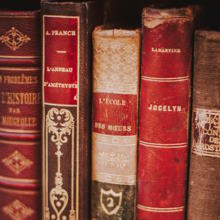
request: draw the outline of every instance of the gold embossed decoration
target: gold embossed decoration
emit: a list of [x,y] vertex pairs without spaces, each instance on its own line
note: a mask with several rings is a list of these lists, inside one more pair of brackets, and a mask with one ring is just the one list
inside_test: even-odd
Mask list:
[[34,212],[35,211],[31,208],[27,206],[18,200],[14,200],[14,201],[7,205],[3,207],[2,206],[2,210],[5,214],[10,216],[12,220],[24,220],[28,217],[32,216]]
[[6,157],[7,158],[2,159],[2,163],[10,170],[15,174],[18,175],[24,170],[31,167],[31,166],[35,163],[24,156],[24,155],[17,150],[16,149],[13,153]]
[[19,31],[19,30],[14,27],[10,27],[12,28],[4,34],[5,35],[0,36],[0,42],[4,44],[10,48],[11,50],[15,51],[19,48],[25,43],[29,42],[32,39],[29,36],[25,35]]
[[[46,122],[47,134],[51,134],[50,139],[55,144],[57,149],[55,153],[57,161],[57,170],[55,176],[55,186],[50,190],[49,197],[50,203],[54,211],[51,216],[47,214],[47,216],[54,220],[67,220],[67,216],[63,214],[64,211],[70,199],[67,190],[63,188],[63,179],[61,165],[61,158],[63,155],[62,146],[68,142],[68,137],[74,137],[74,119],[71,112],[67,109],[63,109],[51,108],[47,114],[46,118]],[[75,220],[75,213],[73,201],[73,197],[71,200],[71,209],[69,215],[69,220]],[[72,158],[75,156],[71,154]],[[71,179],[73,182],[73,176]],[[74,189],[71,189],[73,193]],[[48,210],[48,206],[46,209]]]
[[107,190],[107,191],[101,188],[100,203],[103,210],[106,214],[110,216],[116,214],[119,210],[121,206],[122,202],[122,192],[117,193],[112,190],[113,189]]

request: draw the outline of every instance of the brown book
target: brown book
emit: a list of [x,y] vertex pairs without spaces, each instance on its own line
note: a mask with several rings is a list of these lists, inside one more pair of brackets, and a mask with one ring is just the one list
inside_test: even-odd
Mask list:
[[136,199],[137,143],[138,102],[139,84],[140,39],[140,30],[118,29],[102,26],[96,28],[93,34],[93,46],[94,50],[93,67],[93,108],[92,131],[92,198],[91,202],[92,206],[92,219],[102,220],[117,219],[135,219],[136,213]]
[[89,219],[89,199],[90,177],[90,127],[91,79],[91,34],[94,26],[102,22],[102,4],[98,1],[80,2],[76,3],[70,2],[52,2],[42,1],[42,16],[43,68],[43,219],[52,219],[56,220],[61,219],[82,220]]
[[193,94],[192,124],[191,145],[190,173],[189,184],[188,207],[188,220],[216,220],[220,219],[220,177],[219,173],[220,161],[220,83],[220,32],[200,30],[196,32],[195,37],[194,60],[194,71]]

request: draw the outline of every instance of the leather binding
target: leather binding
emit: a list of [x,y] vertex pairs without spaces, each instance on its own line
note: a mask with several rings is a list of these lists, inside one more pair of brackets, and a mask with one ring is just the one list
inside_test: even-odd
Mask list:
[[8,188],[0,187],[0,193],[1,197],[0,202],[0,219],[3,220],[24,220],[22,219],[29,220],[39,220],[41,219],[40,212],[41,214],[41,209],[40,202],[41,194],[39,190],[24,190]]
[[41,218],[40,213],[40,200],[41,170],[41,145],[40,141],[41,133],[41,89],[40,44],[40,15],[39,11],[5,11],[1,10],[0,13],[0,110],[0,203],[0,219],[9,220],[15,220],[22,219],[29,220],[38,220]]
[[209,220],[220,219],[220,177],[219,173],[220,159],[220,151],[219,147],[220,139],[220,127],[219,129],[220,121],[220,52],[220,33],[216,31],[198,30],[195,34],[194,59],[194,70],[193,93],[193,107],[192,114],[191,137],[191,147],[190,170],[189,184],[188,205],[188,220]]
[[40,50],[41,52],[39,36],[40,20],[40,15],[39,11],[5,11],[1,10],[0,13],[0,63],[1,66],[10,66],[14,65],[21,66],[21,65],[30,66],[36,65],[39,66],[40,60]]
[[34,141],[35,142],[21,141],[10,141],[1,139],[0,142],[0,185],[5,186],[19,188],[31,189],[40,188],[41,170],[41,146],[40,142]]
[[139,80],[140,42],[140,31],[132,29],[115,29],[111,27],[100,26],[95,29],[93,33],[93,46],[94,50],[93,67],[93,108],[92,131],[92,219],[135,219],[136,213],[136,187],[137,141],[138,102]]
[[41,120],[39,120],[41,116],[41,67],[18,66],[14,67],[0,66],[0,105],[1,109],[0,114],[0,137],[3,138],[19,140],[32,140],[39,139],[41,135]]
[[146,8],[143,10],[142,27],[143,36],[142,41],[142,59],[141,82],[140,107],[139,153],[138,172],[138,177],[137,220],[143,220],[147,219],[156,220],[179,220],[184,219],[187,169],[188,136],[190,93],[190,83],[191,61],[193,18],[191,9],[187,8],[174,8],[166,9]]
[[89,219],[90,161],[90,121],[91,115],[90,111],[91,93],[91,34],[95,25],[101,24],[103,7],[101,2],[92,1],[86,2],[52,2],[42,1],[42,10],[43,64],[43,169],[43,219],[63,219],[80,220]]

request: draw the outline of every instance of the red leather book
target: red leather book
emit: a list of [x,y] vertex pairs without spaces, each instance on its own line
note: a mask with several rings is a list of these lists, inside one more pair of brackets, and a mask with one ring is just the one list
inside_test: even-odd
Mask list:
[[41,51],[39,35],[40,25],[40,15],[39,11],[5,11],[1,10],[0,13],[0,65],[3,66],[13,65],[22,66],[39,65],[40,59],[40,51]]
[[40,15],[39,11],[0,11],[0,110],[0,203],[0,219],[9,220],[38,220],[41,218],[40,207],[40,200],[41,164],[41,146],[40,142],[41,132],[41,79],[40,56]]
[[41,146],[40,142],[16,141],[1,140],[0,141],[0,185],[2,185],[19,188],[32,189],[40,187],[41,171]]
[[220,150],[219,146],[220,142],[220,104],[219,100],[220,94],[220,46],[220,32],[214,31],[200,30],[195,32],[194,62],[193,103],[191,133],[191,144],[190,167],[189,183],[188,202],[188,211],[187,216],[188,220],[216,220],[220,218],[220,177],[219,173],[220,161]]
[[143,11],[142,29],[143,33],[142,48],[141,92],[140,99],[140,122],[139,145],[138,182],[138,191],[137,220],[179,220],[184,219],[186,182],[187,172],[188,132],[190,89],[190,84],[192,29],[192,14],[190,9],[186,8],[157,9],[153,8],[145,8]]
[[139,81],[140,42],[140,30],[115,29],[103,26],[96,28],[93,33],[93,51],[94,56],[93,60],[93,108],[92,133],[92,219],[134,219],[136,215],[136,200],[137,146],[138,101]]
[[61,219],[82,220],[89,218],[90,156],[90,119],[91,81],[91,33],[95,25],[101,23],[102,19],[102,6],[99,1],[92,1],[79,3],[67,2],[52,2],[42,1],[42,7],[43,17],[42,17],[43,67],[43,219],[52,219],[57,220]]
[[0,187],[0,219],[3,220],[40,220],[41,218],[41,204],[40,202],[41,198],[41,194],[39,190],[21,190],[8,188]]

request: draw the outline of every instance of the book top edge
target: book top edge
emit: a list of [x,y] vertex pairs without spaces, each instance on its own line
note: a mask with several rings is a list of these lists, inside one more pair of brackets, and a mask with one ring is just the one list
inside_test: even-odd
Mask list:
[[193,18],[193,11],[191,7],[177,8],[156,8],[146,7],[145,9],[144,7],[142,14],[143,18],[161,19],[188,19],[192,20]]
[[108,38],[120,37],[123,38],[131,37],[135,37],[139,36],[140,32],[140,30],[138,29],[129,29],[119,28],[115,28],[111,26],[99,26],[95,28],[93,32],[94,35],[99,37]]

